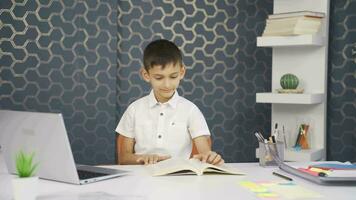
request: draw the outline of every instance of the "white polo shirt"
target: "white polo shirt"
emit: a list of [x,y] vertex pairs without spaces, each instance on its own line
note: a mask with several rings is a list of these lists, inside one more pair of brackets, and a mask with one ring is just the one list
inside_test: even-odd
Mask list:
[[131,104],[129,106],[123,115],[115,131],[124,136],[135,139],[135,144],[134,149],[136,154],[149,154],[168,155],[175,157],[189,158],[192,150],[192,138],[204,135],[210,135],[209,129],[203,115],[196,105],[179,95],[177,91],[169,101],[165,103],[159,103],[155,97],[152,90],[150,94],[137,100]]

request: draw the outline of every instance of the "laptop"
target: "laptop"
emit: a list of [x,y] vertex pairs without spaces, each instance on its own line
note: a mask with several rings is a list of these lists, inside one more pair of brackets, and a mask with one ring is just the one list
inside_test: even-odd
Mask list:
[[128,171],[113,169],[84,165],[76,165],[73,156],[62,114],[58,113],[48,113],[0,110],[0,144],[7,167],[10,173],[16,173],[15,159],[16,153],[22,150],[29,153],[35,152],[34,163],[40,163],[36,171],[36,175],[43,179],[51,180],[75,184],[85,184],[121,176],[128,174]]
[[3,200],[12,200],[13,198],[12,181],[12,177],[8,172],[7,167],[4,160],[1,147],[0,145],[0,199]]

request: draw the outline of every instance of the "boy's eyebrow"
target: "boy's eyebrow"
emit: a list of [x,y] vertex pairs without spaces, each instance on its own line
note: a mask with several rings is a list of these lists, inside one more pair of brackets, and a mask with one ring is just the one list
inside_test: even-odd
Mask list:
[[151,74],[154,76],[164,76],[161,74]]
[[[170,74],[169,75],[169,76],[174,75],[180,74],[178,73],[180,72],[175,72]],[[154,76],[159,76],[160,77],[165,75],[159,74],[151,74]]]

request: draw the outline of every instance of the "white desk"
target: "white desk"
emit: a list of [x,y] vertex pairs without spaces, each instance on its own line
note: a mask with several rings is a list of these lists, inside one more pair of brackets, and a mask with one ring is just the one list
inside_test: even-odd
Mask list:
[[[286,174],[276,168],[265,168],[259,167],[258,163],[238,163],[234,164],[229,164],[248,174],[244,176],[206,175],[202,176],[176,176],[154,177],[149,176],[142,166],[109,166],[112,168],[116,168],[133,171],[132,175],[80,186],[44,180],[40,180],[40,191],[39,195],[46,195],[56,193],[80,193],[101,191],[117,195],[129,195],[142,196],[150,200],[166,199],[170,200],[177,199],[211,200],[230,199],[258,199],[255,194],[244,188],[239,185],[239,181],[281,181],[281,178],[272,175],[272,171],[279,171],[284,174]],[[323,195],[323,199],[327,199],[334,200],[355,199],[356,193],[356,186],[321,186],[304,180],[300,178],[289,175],[288,176],[293,178],[296,183],[306,188],[308,188]]]

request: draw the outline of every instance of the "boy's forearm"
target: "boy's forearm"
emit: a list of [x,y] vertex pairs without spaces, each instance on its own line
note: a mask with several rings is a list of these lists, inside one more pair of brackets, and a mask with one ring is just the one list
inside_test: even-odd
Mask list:
[[124,165],[131,165],[140,164],[138,161],[139,155],[136,155],[134,152],[134,148],[135,142],[134,138],[130,138],[119,134],[118,139],[118,158],[119,164]]
[[211,150],[211,138],[208,136],[201,136],[193,139],[198,151],[198,154],[194,155],[193,157],[198,159],[202,161],[202,162],[206,162],[215,165],[220,165],[224,163],[224,161],[221,156],[217,153]]
[[198,137],[197,137],[193,139],[194,142],[198,151],[198,153],[206,153],[210,151],[211,151],[211,140],[210,136],[204,136],[206,135]]

